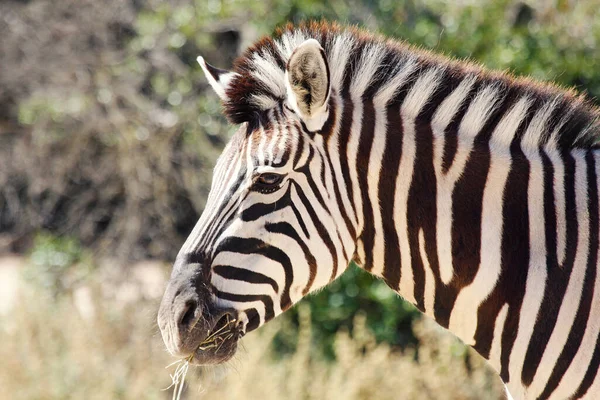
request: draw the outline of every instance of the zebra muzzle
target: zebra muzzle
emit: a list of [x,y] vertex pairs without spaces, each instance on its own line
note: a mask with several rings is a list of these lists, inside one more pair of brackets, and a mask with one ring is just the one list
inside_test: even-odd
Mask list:
[[231,357],[235,351],[242,329],[237,320],[237,311],[230,309],[219,309],[212,304],[210,292],[198,276],[201,265],[188,265],[183,268],[178,268],[171,278],[164,293],[158,313],[158,325],[167,349],[173,356],[187,358],[193,355],[194,363],[205,364],[210,364],[222,362]]

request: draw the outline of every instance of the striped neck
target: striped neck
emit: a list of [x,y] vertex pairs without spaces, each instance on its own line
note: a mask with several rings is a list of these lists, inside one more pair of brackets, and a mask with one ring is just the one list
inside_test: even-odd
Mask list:
[[[407,72],[392,97],[381,97],[381,90],[373,90],[373,96],[352,96],[350,90],[343,90],[334,98],[336,127],[329,141],[337,144],[347,192],[357,224],[358,247],[355,258],[361,267],[385,280],[388,285],[474,348],[496,368],[505,382],[516,382],[515,394],[531,383],[536,372],[551,376],[553,371],[544,368],[542,357],[548,345],[562,348],[561,339],[550,330],[534,325],[539,312],[549,320],[573,327],[584,282],[593,292],[598,246],[597,151],[560,148],[556,137],[561,128],[561,105],[555,100],[536,97],[512,87],[502,88],[473,76],[463,76],[459,81],[445,80],[443,70],[433,69]],[[579,324],[585,324],[593,301],[590,295],[586,302]],[[555,298],[571,299],[575,306],[569,314]],[[581,284],[569,284],[569,275],[577,270]],[[546,279],[557,283],[545,286]]]

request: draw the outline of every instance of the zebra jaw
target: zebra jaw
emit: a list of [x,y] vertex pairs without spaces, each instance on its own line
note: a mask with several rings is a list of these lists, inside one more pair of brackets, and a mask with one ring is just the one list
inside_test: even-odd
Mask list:
[[219,364],[228,361],[236,353],[238,341],[245,335],[245,326],[241,320],[231,319],[226,317],[220,319],[214,327],[209,331],[207,335],[197,346],[195,350],[191,355],[187,357],[190,363],[198,365],[202,365]]

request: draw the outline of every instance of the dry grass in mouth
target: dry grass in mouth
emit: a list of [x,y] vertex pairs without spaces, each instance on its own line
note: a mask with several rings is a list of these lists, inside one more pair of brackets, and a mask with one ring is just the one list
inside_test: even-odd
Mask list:
[[[232,327],[236,322],[237,319],[229,320],[229,316],[226,316],[226,323],[213,332],[209,332],[208,336],[198,345],[196,351],[200,350],[205,351],[209,349],[215,348],[219,350],[223,343],[232,338],[235,334]],[[180,400],[186,376],[195,352],[185,358],[178,360],[170,364],[166,368],[177,365],[174,373],[170,375],[172,381],[171,385],[163,390],[167,390],[173,387],[173,400]]]

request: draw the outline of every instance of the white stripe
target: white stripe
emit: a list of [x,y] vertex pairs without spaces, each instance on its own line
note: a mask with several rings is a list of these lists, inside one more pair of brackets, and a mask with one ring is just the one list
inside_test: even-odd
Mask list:
[[[272,298],[274,305],[274,309],[278,310],[277,314],[281,312],[279,298],[279,294],[275,292],[270,284],[251,283],[233,279],[229,279],[220,275],[213,273],[211,277],[211,284],[218,290],[226,293],[238,295],[266,295]],[[281,291],[284,288],[280,288]]]
[[443,75],[443,68],[432,68],[420,75],[403,102],[401,110],[402,110],[402,117],[408,119],[415,119],[426,104],[430,99],[432,95],[439,85]]
[[435,281],[435,277],[431,268],[427,255],[425,247],[425,240],[423,230],[424,229],[420,228],[418,234],[418,243],[420,256],[423,264],[425,274],[424,303],[425,313],[434,319],[435,291],[436,285]]
[[509,304],[505,303],[500,310],[494,324],[493,340],[492,341],[488,361],[493,368],[500,374],[501,368],[501,347],[502,337],[504,326],[508,311],[508,305]]
[[349,57],[354,47],[354,38],[347,32],[335,36],[332,40],[331,48],[328,52],[328,61],[330,70],[331,86],[335,89],[341,89]]
[[278,98],[284,98],[286,94],[285,79],[285,71],[279,68],[274,58],[270,53],[264,52],[260,53],[254,53],[250,62],[251,74],[268,92],[273,94]]
[[566,209],[564,183],[565,176],[564,162],[561,157],[559,152],[548,146],[546,147],[548,156],[553,165],[554,183],[554,198],[556,222],[556,230],[557,246],[556,250],[550,248],[549,251],[556,251],[558,261],[559,265],[563,265],[566,257]]
[[[277,123],[271,130],[270,134],[268,136],[268,141],[267,152],[268,156],[267,158],[268,164],[272,164],[275,158],[275,148],[279,138],[281,134],[281,127]],[[261,125],[261,134],[266,136],[266,133]]]
[[350,88],[351,97],[355,103],[359,100],[373,79],[374,79],[381,61],[385,54],[385,48],[381,45],[377,43],[373,43],[365,46],[363,49],[355,71],[352,77]]
[[[204,211],[180,250],[178,254],[183,255],[192,252],[197,248],[200,242],[204,239],[204,235],[209,227],[208,222],[213,220],[217,217],[218,213],[223,211],[230,204],[231,200],[223,204],[218,204],[219,199],[223,198],[222,194],[228,189],[232,182],[236,179],[238,172],[242,166],[242,156],[236,152],[234,160],[235,164],[232,168],[227,169],[225,165],[227,159],[220,157],[215,168],[219,175],[224,178],[219,181],[213,181],[209,196]],[[229,172],[229,176],[224,177],[224,175]],[[235,199],[234,195],[231,199]]]
[[[452,120],[465,100],[476,80],[476,76],[471,75],[464,78],[461,82],[443,102],[439,106],[433,116],[431,125],[435,138],[444,139],[445,130]],[[441,160],[441,151],[439,156]]]
[[523,148],[530,148],[534,149],[538,147],[543,140],[545,135],[548,134],[546,127],[550,119],[555,108],[558,104],[558,97],[552,101],[546,102],[535,114],[528,126],[527,130],[522,139],[521,146]]
[[260,139],[259,144],[257,150],[257,157],[259,161],[259,166],[265,166],[267,158],[266,154],[266,150],[267,136],[262,132],[263,134],[260,135]]
[[287,61],[295,49],[307,39],[304,33],[300,30],[297,30],[293,32],[288,32],[281,37],[279,41],[276,41],[276,45],[285,61]]

